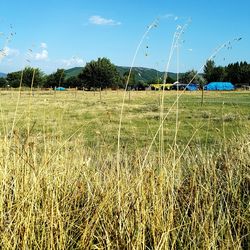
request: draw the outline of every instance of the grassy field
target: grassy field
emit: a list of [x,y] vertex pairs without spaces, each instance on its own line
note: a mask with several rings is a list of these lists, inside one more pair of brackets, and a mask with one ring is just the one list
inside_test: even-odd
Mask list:
[[[123,92],[110,91],[101,93],[97,92],[77,92],[73,91],[69,92],[34,92],[34,96],[30,96],[30,92],[21,92],[20,101],[16,112],[16,105],[18,98],[18,93],[2,92],[1,97],[2,119],[1,128],[2,134],[7,133],[11,129],[14,116],[16,116],[15,129],[24,136],[28,133],[32,136],[36,137],[40,133],[64,140],[73,135],[82,137],[88,146],[106,146],[111,147],[117,144],[117,133],[122,102]],[[192,93],[189,92],[180,97],[178,111],[179,115],[178,128],[178,144],[186,144],[193,135],[191,143],[196,144],[205,145],[215,143],[223,138],[228,138],[248,131],[249,127],[250,115],[249,111],[250,105],[249,92],[205,92],[204,106],[201,106],[201,94],[196,92]],[[160,109],[159,106],[161,92],[130,92],[130,101],[128,93],[125,103],[121,138],[123,146],[131,149],[144,147],[150,143],[155,132],[159,126]],[[176,106],[171,107],[176,98],[176,92],[165,92],[165,113],[170,112],[164,124],[165,144],[172,144],[176,129]]]
[[167,115],[163,127],[164,150],[160,155],[159,137],[156,133],[160,124],[160,108],[161,92],[152,92],[148,91],[127,93],[125,101],[121,132],[121,157],[117,164],[117,135],[124,91],[85,92],[72,90],[67,92],[17,91],[1,91],[0,96],[1,113],[0,138],[0,241],[2,249],[245,249],[249,248],[250,193],[250,146],[249,142],[250,116],[250,92],[205,92],[203,105],[201,105],[201,92],[185,92],[179,99],[178,106],[173,104],[176,100],[176,92],[165,92],[164,111]]

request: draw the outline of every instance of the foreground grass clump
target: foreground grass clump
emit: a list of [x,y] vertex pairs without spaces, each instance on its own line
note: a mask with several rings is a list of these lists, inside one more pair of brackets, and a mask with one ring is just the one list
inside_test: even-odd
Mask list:
[[1,248],[6,249],[191,249],[249,249],[250,189],[250,150],[249,137],[233,139],[220,145],[215,149],[195,149],[190,146],[184,151],[180,144],[173,160],[171,148],[163,160],[163,165],[159,166],[158,153],[151,153],[143,169],[142,164],[145,153],[144,149],[136,149],[132,155],[123,154],[121,158],[119,178],[117,176],[116,155],[111,151],[101,148],[97,151],[87,147],[81,137],[59,142],[49,138],[30,137],[26,139],[16,130],[12,138],[5,137],[0,144],[0,230]]

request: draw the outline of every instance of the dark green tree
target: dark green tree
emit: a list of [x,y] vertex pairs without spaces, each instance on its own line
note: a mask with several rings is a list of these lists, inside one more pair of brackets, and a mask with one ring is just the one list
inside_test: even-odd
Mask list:
[[21,75],[22,77],[22,86],[31,87],[32,84],[34,86],[32,87],[42,86],[44,82],[44,75],[42,71],[38,68],[35,68],[27,67],[22,71],[13,72],[8,74],[6,79],[11,87],[19,87],[21,82]]
[[79,87],[77,88],[81,87],[81,82],[77,76],[72,76],[68,78],[64,81],[63,87],[70,88],[74,88]]
[[204,75],[203,75],[205,79],[208,82],[206,83],[212,82],[217,80],[214,77],[215,62],[212,60],[208,60],[205,65],[204,68]]
[[57,71],[47,76],[44,84],[44,87],[48,87],[46,88],[53,87],[51,88],[57,87],[64,86],[65,76],[65,74],[64,69],[57,69]]
[[35,87],[42,86],[44,82],[44,73],[38,68],[26,67],[23,72],[23,86],[32,87],[30,86]]
[[245,73],[241,72],[241,68],[243,68],[243,65],[240,66],[239,62],[237,62],[235,63],[230,64],[225,68],[226,74],[226,80],[231,82],[234,83],[240,83],[241,81],[242,75]]
[[101,88],[99,89],[110,88],[114,88],[118,86],[121,80],[119,75],[114,64],[111,63],[109,59],[105,58],[98,58],[98,60],[96,61],[92,61],[86,64],[82,71],[79,75],[78,77],[81,81],[82,88],[83,87],[89,89],[93,88],[94,89]]
[[174,79],[169,76],[167,76],[166,81],[166,83],[174,83],[176,81]]
[[0,77],[0,87],[3,88],[7,86],[7,82],[6,78]]
[[[137,81],[136,80],[136,76],[135,72],[132,71],[129,76],[129,71],[127,71],[123,74],[123,78],[124,88],[126,85],[128,80],[128,88],[128,89],[135,88],[136,88]],[[128,77],[129,78],[129,82],[128,79]]]
[[[154,78],[147,81],[148,85],[153,84],[162,84],[164,80],[164,76],[158,76]],[[166,83],[173,83],[177,80],[175,80],[169,76],[167,76],[166,81]]]
[[8,81],[8,85],[10,85],[12,87],[18,87],[20,86],[21,76],[21,71],[16,71],[18,72],[12,72],[7,74],[6,80]]
[[211,60],[209,60],[204,67],[204,75],[203,75],[207,82],[207,83],[211,82],[222,81],[226,81],[227,79],[227,72],[225,68],[225,67],[220,66],[216,67],[215,62]]
[[240,83],[250,83],[250,64],[249,64],[246,62],[241,62],[240,65]]
[[221,82],[226,81],[226,75],[225,68],[221,66],[217,66],[219,67],[215,67],[213,70],[213,72],[212,77],[210,82],[214,81],[218,81]]
[[148,83],[142,80],[138,80],[136,83],[135,88],[137,90],[144,90],[150,85]]
[[197,74],[197,71],[193,70],[191,70],[183,74],[180,78],[180,82],[187,84],[192,82],[193,83],[199,84],[201,86],[205,83],[205,79],[201,75]]

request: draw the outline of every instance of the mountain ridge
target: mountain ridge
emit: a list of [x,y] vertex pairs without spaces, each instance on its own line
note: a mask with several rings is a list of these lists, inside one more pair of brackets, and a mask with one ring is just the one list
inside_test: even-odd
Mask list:
[[[141,80],[145,82],[157,80],[155,79],[163,79],[165,72],[160,71],[152,68],[142,67],[133,67],[132,70],[132,72],[135,76],[135,80],[137,81]],[[73,76],[76,76],[82,71],[83,67],[74,67],[64,71],[66,76],[66,79]],[[115,66],[120,76],[122,76],[131,69],[129,68],[131,67],[126,66]],[[177,78],[177,74],[172,72],[168,72],[168,76],[172,78],[175,81]],[[7,77],[7,74],[2,72],[0,72],[0,77]],[[180,76],[183,74],[181,73],[178,75]]]
[[[165,72],[159,71],[155,69],[143,67],[133,67],[131,72],[135,74],[135,79],[138,80],[136,81],[141,80],[146,82],[154,80],[158,78],[164,79],[163,78]],[[73,77],[71,76],[76,76],[82,71],[83,67],[75,67],[65,70],[66,78]],[[126,66],[116,66],[116,68],[121,77],[122,76],[123,76],[126,71],[127,73],[130,69],[130,67]],[[172,72],[168,72],[168,76],[175,80],[177,79],[177,74]]]

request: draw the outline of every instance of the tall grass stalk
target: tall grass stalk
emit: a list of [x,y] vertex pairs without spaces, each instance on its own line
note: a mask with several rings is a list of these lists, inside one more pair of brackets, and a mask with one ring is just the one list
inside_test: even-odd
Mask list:
[[[118,197],[118,206],[120,211],[121,209],[121,205],[120,184],[121,179],[120,172],[121,153],[120,144],[121,133],[123,114],[124,110],[125,100],[127,92],[128,86],[130,79],[133,67],[138,53],[146,37],[152,28],[156,27],[157,25],[157,21],[155,20],[149,25],[147,29],[142,36],[138,44],[134,54],[127,79],[123,96],[121,109],[120,114],[118,131],[117,142],[117,183],[118,191],[117,189]],[[121,228],[122,222],[122,218],[123,217],[119,216],[119,224]],[[130,101],[130,91],[129,93],[129,103]],[[141,194],[141,190],[140,188],[140,192]],[[120,213],[119,213],[120,215],[122,214]]]
[[[165,121],[170,113],[181,97],[185,92],[187,88],[193,81],[199,73],[201,73],[204,67],[205,67],[205,63],[204,63],[193,77],[184,89],[178,94],[176,99],[170,107],[168,111],[164,117],[162,118],[158,128],[156,131],[155,135],[154,135],[146,153],[144,161],[142,166],[144,167],[146,163],[147,159],[147,158],[156,139],[158,135],[163,128],[164,124]],[[209,60],[211,60],[216,57],[217,54],[224,48],[229,44],[239,40],[236,39],[231,40],[224,43],[217,48],[215,50],[206,61]],[[176,44],[175,45],[176,47]],[[164,101],[164,98],[163,99]]]
[[[178,25],[174,34],[173,37],[167,62],[165,69],[164,77],[163,82],[164,85],[163,86],[168,82],[165,81],[167,81],[169,69],[170,64],[175,50],[177,51],[177,64],[179,63],[178,60],[178,50],[181,37],[183,34],[188,25],[189,22],[185,24],[182,27]],[[164,154],[164,126],[162,125],[161,128],[159,135],[159,144],[160,150],[159,148],[160,154],[160,165],[162,165],[162,158]],[[164,86],[162,90],[161,93],[160,111],[160,125],[163,122],[164,116],[164,100],[165,94],[165,90]],[[179,65],[177,65],[177,83],[179,79],[178,70],[179,72]],[[177,98],[178,96],[178,85],[177,87]]]
[[176,124],[175,128],[174,145],[174,166],[175,164],[176,157],[175,155],[177,147],[177,139],[179,120],[179,97],[178,99],[179,91],[179,38],[176,44],[176,58],[177,66],[176,64],[177,74],[177,81],[176,98]]
[[[164,160],[164,168],[158,168],[157,152],[151,154],[146,168],[140,169],[140,159],[145,152],[137,150],[138,154],[132,155],[123,154],[120,172],[119,198],[118,193],[116,166],[116,154],[107,150],[96,152],[85,146],[84,141],[78,136],[66,142],[55,151],[58,145],[57,141],[52,137],[45,140],[47,150],[37,135],[33,137],[33,143],[26,146],[29,154],[23,155],[22,135],[16,131],[10,159],[7,163],[8,167],[8,173],[3,175],[1,163],[0,180],[0,244],[3,249],[23,248],[62,249],[99,249],[103,248],[116,249],[194,249],[198,248],[203,249],[215,248],[224,249],[249,249],[249,198],[250,182],[249,169],[250,149],[249,138],[234,138],[228,142],[226,148],[221,144],[219,148],[206,150],[199,148],[194,152],[192,146],[188,146],[184,149],[180,144],[177,150],[176,155],[180,161],[174,167],[171,161]],[[0,158],[5,160],[6,152],[5,143],[0,143]],[[50,152],[54,152],[48,161]]]
[[30,93],[28,107],[28,123],[27,130],[28,128],[27,135],[27,140],[28,138],[30,133],[30,129],[31,113],[31,109],[32,105],[33,93],[34,95],[33,90],[34,82],[35,78],[36,70],[35,68],[33,71],[31,83],[30,89]]
[[118,130],[117,143],[117,170],[118,176],[119,178],[120,154],[120,145],[121,131],[123,115],[124,107],[126,96],[126,94],[131,75],[135,62],[137,55],[146,37],[152,28],[156,27],[157,23],[156,19],[155,21],[154,21],[150,24],[142,36],[136,48],[131,64],[125,86],[125,90],[123,96],[121,109],[120,114]]
[[[177,35],[177,31],[176,31],[173,36],[172,44],[171,45],[167,63],[166,66],[164,75],[163,84],[165,85],[167,80],[170,63],[176,46]],[[163,163],[162,161],[164,153],[164,129],[162,125],[161,129],[161,133],[159,133],[159,148],[160,156],[159,154],[160,160],[160,165],[164,164]],[[160,105],[160,124],[162,123],[164,115],[164,99],[165,89],[164,86],[161,92]]]
[[[6,138],[10,138],[11,139],[7,140],[7,144],[8,152],[6,156],[6,162],[10,161],[9,160],[10,151],[12,144],[13,140],[14,130],[15,129],[17,113],[20,101],[21,94],[21,90],[23,78],[23,69],[21,72],[19,87],[18,95],[16,104],[15,111],[13,119],[12,126],[10,130],[6,136]],[[5,164],[5,175],[7,172],[7,164]]]

